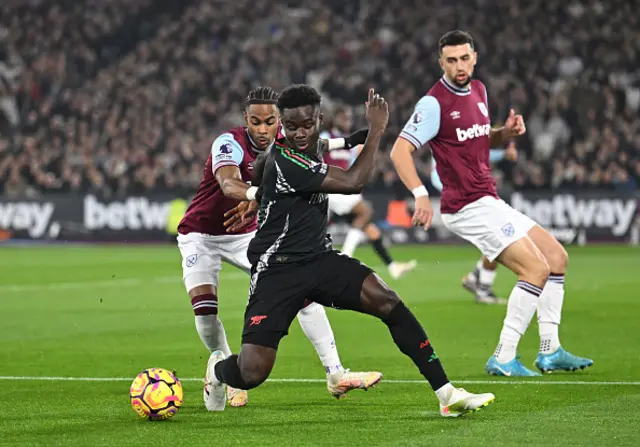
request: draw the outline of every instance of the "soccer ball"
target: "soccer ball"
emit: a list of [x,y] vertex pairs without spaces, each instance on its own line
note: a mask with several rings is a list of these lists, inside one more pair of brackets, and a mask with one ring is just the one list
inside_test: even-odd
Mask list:
[[177,412],[183,403],[183,391],[182,386],[177,378],[170,372],[161,368],[151,368],[145,370],[138,375],[133,382],[130,389],[130,394],[131,404],[135,412],[142,418],[150,420],[163,420],[173,417]]

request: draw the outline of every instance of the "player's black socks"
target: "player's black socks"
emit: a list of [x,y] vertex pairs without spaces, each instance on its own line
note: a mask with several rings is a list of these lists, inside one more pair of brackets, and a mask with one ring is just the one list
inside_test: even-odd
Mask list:
[[233,388],[245,390],[254,388],[258,385],[254,386],[245,382],[242,376],[238,363],[238,355],[233,354],[224,360],[221,361],[216,364],[214,370],[216,378],[225,384]]
[[371,243],[375,251],[387,266],[393,262],[393,261],[388,251],[384,245],[382,237],[381,237],[376,240],[372,240]]
[[410,357],[417,367],[422,375],[427,379],[434,391],[437,390],[449,382],[445,372],[424,330],[418,321],[408,308],[401,301],[383,320],[388,327],[395,343],[404,354]]

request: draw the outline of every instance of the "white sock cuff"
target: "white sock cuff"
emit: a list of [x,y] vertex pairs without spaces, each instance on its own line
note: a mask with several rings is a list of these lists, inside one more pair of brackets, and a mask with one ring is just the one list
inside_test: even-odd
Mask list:
[[516,284],[517,287],[537,297],[539,297],[542,293],[543,289],[533,284],[523,280],[518,280]]
[[565,280],[565,275],[563,274],[557,274],[551,273],[548,278],[548,282],[550,282],[558,284],[564,284]]

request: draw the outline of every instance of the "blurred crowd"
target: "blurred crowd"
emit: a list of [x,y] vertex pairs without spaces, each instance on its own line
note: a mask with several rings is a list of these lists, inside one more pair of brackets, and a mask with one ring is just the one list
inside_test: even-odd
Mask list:
[[[640,17],[631,1],[621,0],[531,0],[525,3],[507,0],[403,1],[292,0],[275,2],[239,0],[4,0],[0,5],[0,194],[13,197],[49,193],[91,192],[105,196],[162,192],[187,195],[197,188],[212,139],[227,128],[241,124],[242,100],[251,88],[265,84],[279,90],[290,83],[308,82],[321,90],[328,113],[337,103],[352,106],[360,126],[367,88],[374,85],[391,103],[391,119],[371,188],[401,187],[387,154],[416,102],[440,76],[436,45],[441,34],[456,27],[473,33],[479,57],[475,75],[487,85],[493,123],[501,124],[511,107],[525,116],[529,133],[518,141],[519,161],[499,163],[495,174],[501,186],[517,188],[595,188],[634,191],[640,183]],[[418,165],[427,184],[431,165],[427,148],[417,154]]]

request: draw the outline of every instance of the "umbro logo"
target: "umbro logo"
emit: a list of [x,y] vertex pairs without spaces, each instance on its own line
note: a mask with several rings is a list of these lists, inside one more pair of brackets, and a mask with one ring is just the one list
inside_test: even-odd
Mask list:
[[454,120],[459,119],[461,114],[460,113],[459,111],[454,111],[450,113],[451,119]]

